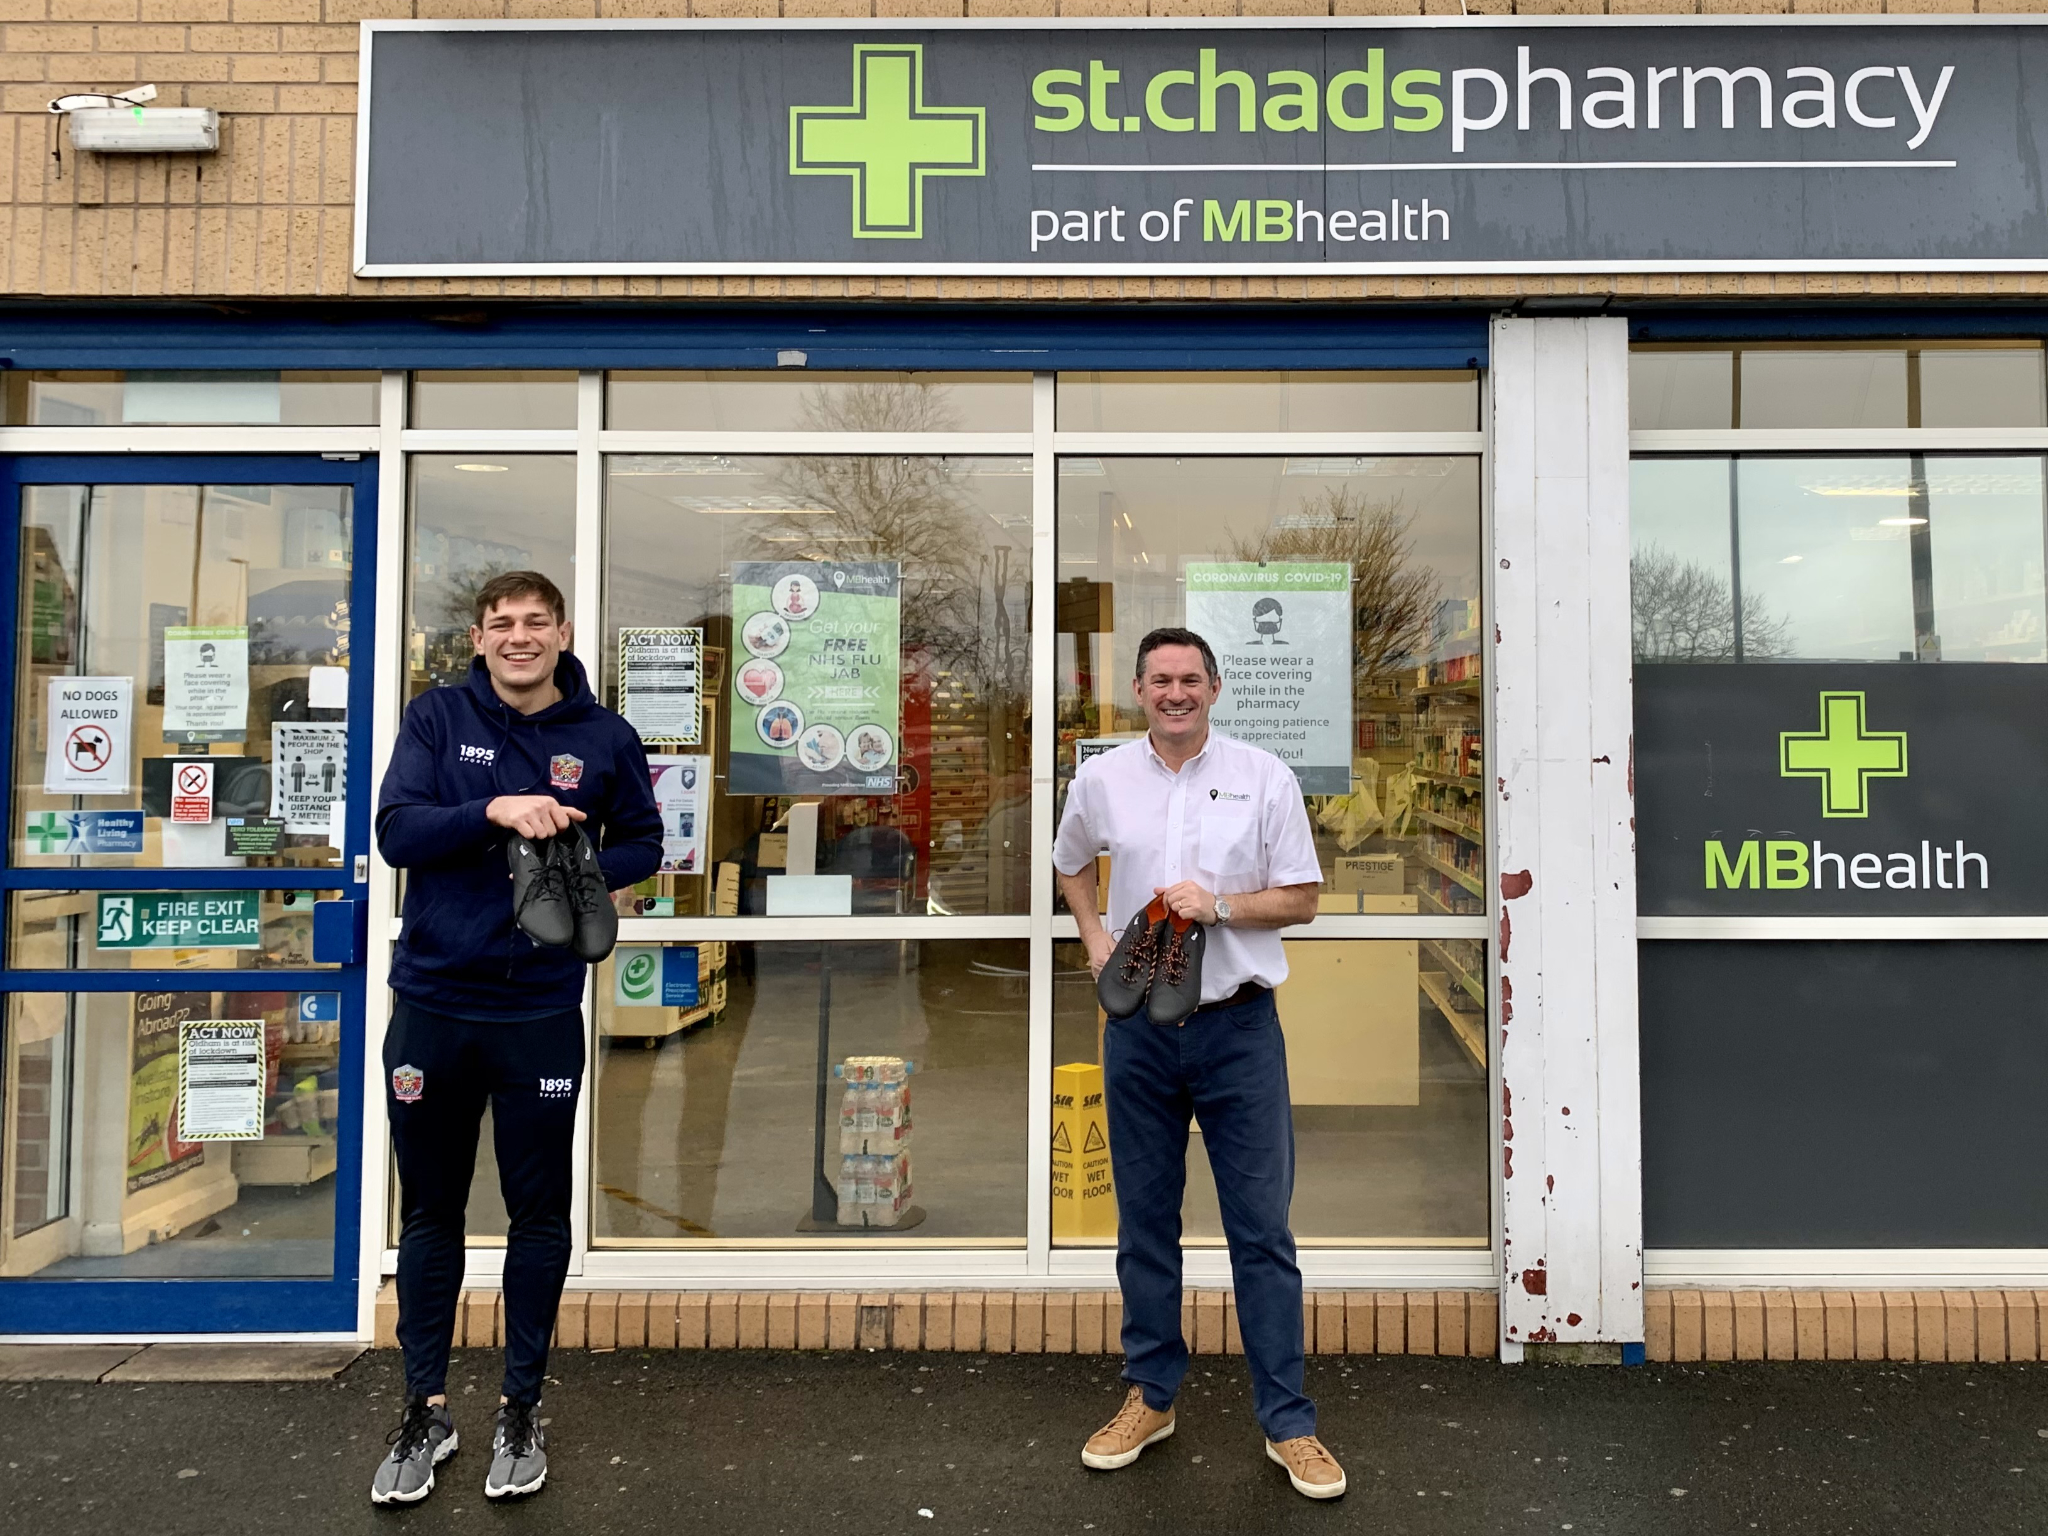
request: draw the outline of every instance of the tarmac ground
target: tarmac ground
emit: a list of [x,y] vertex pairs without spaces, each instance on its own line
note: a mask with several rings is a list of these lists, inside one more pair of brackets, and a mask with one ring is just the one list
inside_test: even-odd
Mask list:
[[803,1536],[1320,1532],[1427,1533],[1911,1533],[2048,1531],[2048,1365],[1744,1364],[1634,1367],[1499,1366],[1485,1360],[1312,1356],[1308,1370],[1325,1440],[1347,1466],[1350,1494],[1329,1504],[1301,1499],[1263,1455],[1240,1358],[1197,1357],[1178,1404],[1178,1432],[1119,1473],[1090,1473],[1078,1463],[1078,1446],[1122,1398],[1113,1357],[890,1353],[560,1352],[544,1399],[552,1477],[542,1493],[513,1505],[481,1498],[496,1391],[496,1361],[485,1351],[458,1351],[449,1389],[463,1443],[429,1500],[405,1511],[373,1508],[366,1491],[403,1397],[397,1354],[370,1352],[333,1379],[282,1382],[20,1381],[0,1385],[0,1505],[7,1530],[35,1536],[265,1536],[368,1532],[793,1533]]

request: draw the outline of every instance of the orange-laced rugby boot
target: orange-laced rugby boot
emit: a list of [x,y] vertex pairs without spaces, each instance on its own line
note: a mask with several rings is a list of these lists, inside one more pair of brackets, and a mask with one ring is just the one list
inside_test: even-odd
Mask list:
[[1162,1412],[1154,1410],[1145,1403],[1141,1387],[1132,1386],[1119,1412],[1085,1443],[1081,1458],[1085,1466],[1097,1470],[1119,1469],[1135,1461],[1146,1448],[1174,1434],[1175,1420],[1172,1409]]
[[1313,1436],[1302,1436],[1275,1443],[1267,1440],[1265,1449],[1268,1458],[1285,1469],[1296,1492],[1313,1499],[1329,1499],[1343,1496],[1348,1486],[1344,1471],[1333,1455]]

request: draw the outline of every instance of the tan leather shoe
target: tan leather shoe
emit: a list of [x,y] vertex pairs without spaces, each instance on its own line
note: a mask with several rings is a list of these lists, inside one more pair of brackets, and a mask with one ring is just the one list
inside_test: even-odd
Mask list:
[[1342,1496],[1349,1485],[1341,1465],[1315,1436],[1294,1437],[1278,1443],[1266,1441],[1266,1456],[1285,1469],[1295,1490],[1311,1499],[1328,1499]]
[[1172,1410],[1161,1412],[1152,1409],[1144,1401],[1142,1389],[1134,1386],[1130,1389],[1124,1404],[1115,1417],[1085,1443],[1081,1458],[1084,1465],[1094,1470],[1114,1470],[1133,1463],[1145,1448],[1172,1435],[1176,1426]]

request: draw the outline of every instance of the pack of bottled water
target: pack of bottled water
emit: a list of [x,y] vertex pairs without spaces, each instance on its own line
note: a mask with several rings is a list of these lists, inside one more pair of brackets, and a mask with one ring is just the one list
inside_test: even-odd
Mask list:
[[853,1056],[836,1066],[835,1074],[844,1081],[840,1112],[840,1167],[838,1181],[838,1223],[844,1227],[894,1227],[912,1199],[909,1147],[912,1124],[909,1080],[915,1064],[895,1056]]

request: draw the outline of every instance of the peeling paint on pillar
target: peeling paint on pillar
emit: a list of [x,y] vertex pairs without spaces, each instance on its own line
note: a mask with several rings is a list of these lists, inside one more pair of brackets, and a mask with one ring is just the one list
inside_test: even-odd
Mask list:
[[1539,1263],[1538,1267],[1523,1270],[1521,1276],[1522,1287],[1527,1294],[1534,1296],[1547,1296],[1547,1272]]

